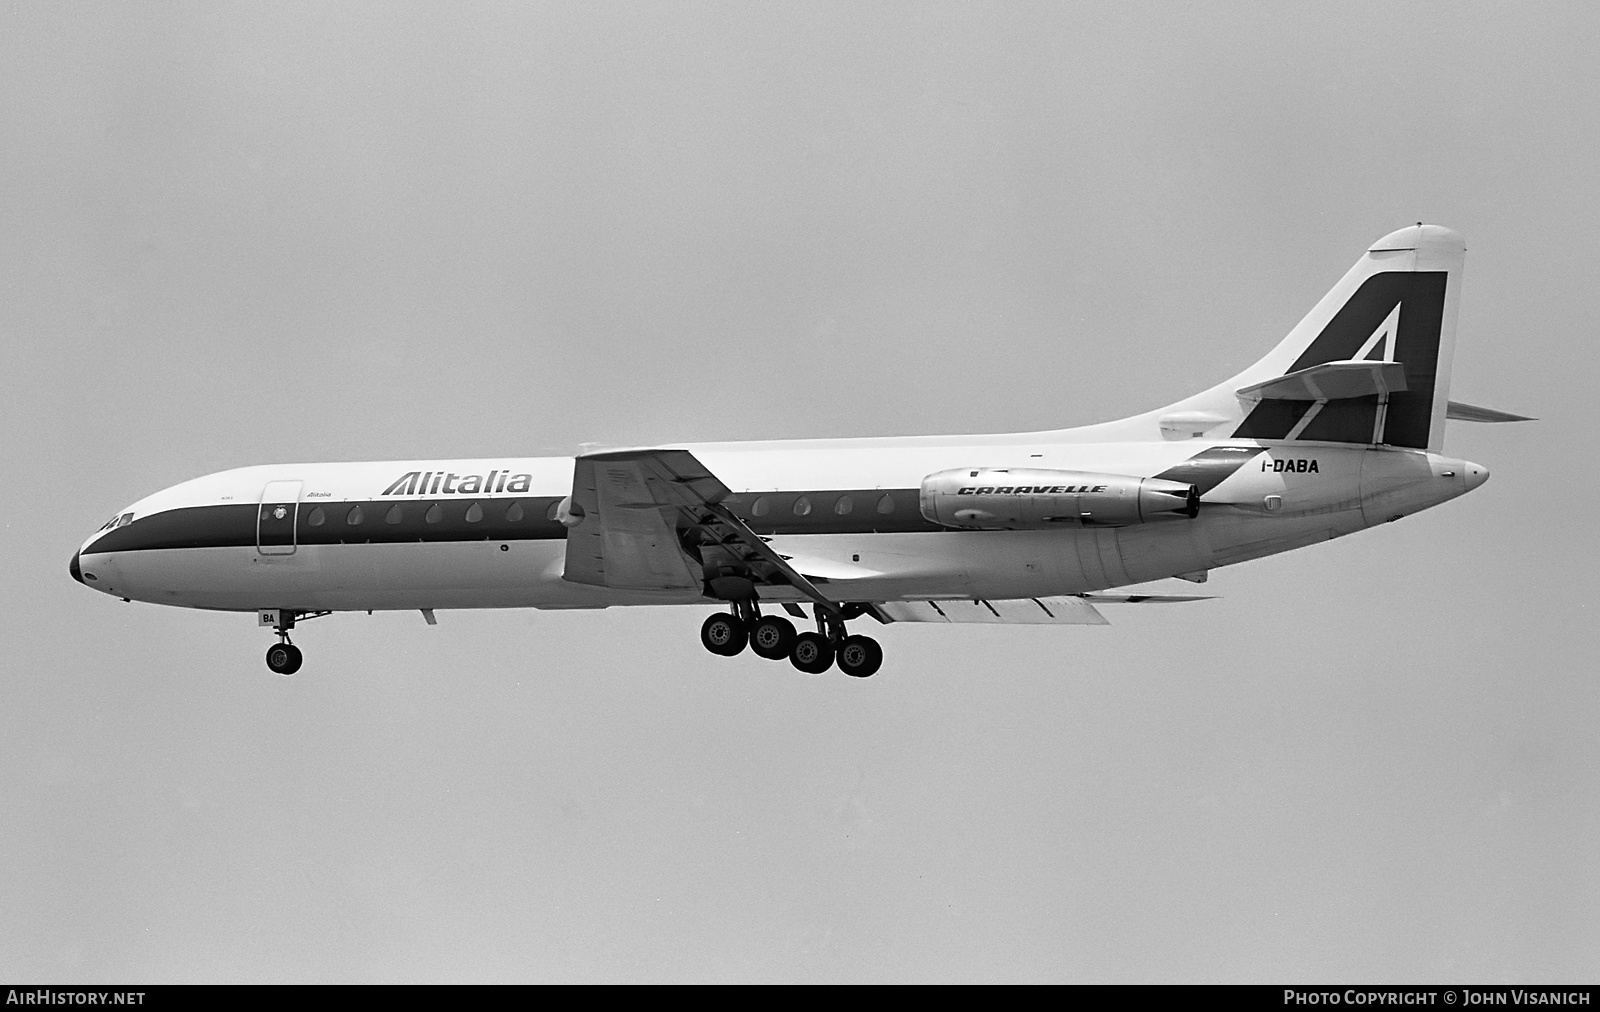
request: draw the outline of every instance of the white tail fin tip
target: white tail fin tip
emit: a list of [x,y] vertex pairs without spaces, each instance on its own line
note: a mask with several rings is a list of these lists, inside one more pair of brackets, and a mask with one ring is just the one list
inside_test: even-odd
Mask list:
[[1465,250],[1464,237],[1447,227],[1437,225],[1419,224],[1394,231],[1378,240],[1369,248],[1369,252],[1379,252],[1425,250],[1444,252],[1460,252]]

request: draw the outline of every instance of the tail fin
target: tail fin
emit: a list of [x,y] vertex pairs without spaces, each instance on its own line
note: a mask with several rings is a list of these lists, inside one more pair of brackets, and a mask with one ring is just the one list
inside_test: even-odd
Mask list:
[[1419,224],[1396,231],[1378,240],[1299,324],[1265,357],[1225,383],[1155,413],[1165,438],[1206,435],[1264,439],[1295,439],[1392,445],[1437,451],[1441,450],[1465,246],[1459,234],[1440,226]]

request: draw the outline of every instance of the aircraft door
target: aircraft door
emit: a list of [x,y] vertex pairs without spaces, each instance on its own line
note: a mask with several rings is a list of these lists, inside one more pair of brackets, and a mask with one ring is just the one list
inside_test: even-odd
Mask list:
[[298,480],[268,482],[263,491],[258,511],[257,533],[259,553],[263,555],[292,555],[296,550],[296,525],[298,501],[303,483]]

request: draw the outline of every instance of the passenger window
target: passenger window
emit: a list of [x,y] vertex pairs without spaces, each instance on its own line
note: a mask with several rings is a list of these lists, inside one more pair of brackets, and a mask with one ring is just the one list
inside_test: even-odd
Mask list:
[[812,509],[812,505],[809,497],[801,494],[796,500],[793,506],[793,511],[796,516],[804,516],[809,515]]
[[403,518],[402,508],[399,504],[395,504],[387,513],[385,519],[386,523],[393,525],[397,525],[401,523]]
[[769,514],[771,504],[767,496],[761,496],[756,499],[752,506],[751,512],[754,517],[763,517]]
[[346,521],[348,526],[359,526],[364,522],[364,518],[361,506],[357,505],[351,508],[347,515]]
[[846,495],[840,497],[835,504],[835,512],[839,515],[846,515],[852,512],[853,508],[853,501],[850,496]]
[[877,501],[876,510],[879,514],[889,514],[893,512],[895,508],[893,497],[889,494],[885,494]]
[[514,501],[506,511],[505,518],[508,522],[515,523],[519,522],[523,519],[524,515],[522,508],[519,502]]
[[424,516],[424,521],[429,524],[436,524],[442,519],[443,513],[439,504],[435,503],[430,505]]
[[477,523],[481,521],[483,517],[483,512],[480,505],[475,502],[468,507],[464,518],[467,523]]
[[307,514],[307,522],[308,526],[317,527],[322,526],[325,522],[326,518],[324,510],[321,506],[316,506]]

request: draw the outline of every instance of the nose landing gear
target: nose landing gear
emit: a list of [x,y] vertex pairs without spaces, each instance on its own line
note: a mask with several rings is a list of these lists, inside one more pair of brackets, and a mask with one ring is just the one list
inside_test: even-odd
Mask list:
[[266,654],[266,662],[269,668],[274,672],[281,675],[292,675],[301,667],[303,660],[302,652],[291,643],[285,641],[270,647]]
[[298,612],[287,609],[266,609],[258,613],[260,624],[273,626],[280,640],[266,651],[266,663],[270,670],[279,675],[292,675],[299,670],[303,662],[302,651],[290,642],[289,631],[294,628],[297,620],[307,620],[328,615],[332,611]]

